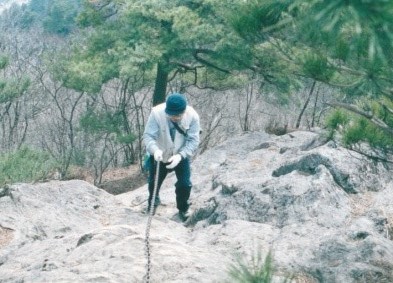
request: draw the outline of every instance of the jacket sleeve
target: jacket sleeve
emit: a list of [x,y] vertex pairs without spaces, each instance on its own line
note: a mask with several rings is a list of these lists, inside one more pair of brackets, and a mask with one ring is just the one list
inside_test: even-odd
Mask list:
[[200,121],[199,116],[196,112],[190,124],[190,126],[187,132],[187,138],[186,136],[184,145],[180,148],[179,153],[183,158],[191,157],[195,152],[197,149],[199,145],[200,139],[199,135],[200,133]]
[[158,122],[157,121],[154,114],[152,112],[149,117],[147,122],[143,136],[144,145],[145,145],[147,151],[152,155],[153,155],[155,151],[159,148],[156,142],[159,136],[159,131],[160,131]]

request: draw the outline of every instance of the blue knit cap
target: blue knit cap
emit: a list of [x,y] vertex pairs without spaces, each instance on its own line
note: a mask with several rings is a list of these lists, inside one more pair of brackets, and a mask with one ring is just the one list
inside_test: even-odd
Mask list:
[[170,95],[169,95],[166,100],[166,105],[165,112],[169,115],[175,116],[180,114],[184,112],[186,108],[187,104],[186,98],[182,95],[178,93],[174,93]]

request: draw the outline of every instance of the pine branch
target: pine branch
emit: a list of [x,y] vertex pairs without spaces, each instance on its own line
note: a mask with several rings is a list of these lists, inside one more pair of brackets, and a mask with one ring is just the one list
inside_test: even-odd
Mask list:
[[350,147],[351,150],[356,152],[370,159],[374,160],[378,162],[381,162],[393,164],[393,160],[389,160],[387,157],[379,156],[377,154],[379,153],[374,151],[376,154],[376,155],[373,155],[369,153],[366,153],[366,152],[356,148],[352,146],[353,147]]
[[390,108],[384,104],[380,102],[379,104],[385,109],[383,110],[385,110],[389,113],[393,115],[393,109],[391,108]]
[[89,3],[95,10],[103,13],[102,16],[106,19],[107,19],[117,14],[118,13],[118,9],[115,4],[110,0],[90,0]]
[[338,107],[342,108],[366,118],[373,124],[382,130],[393,135],[393,128],[388,125],[381,120],[375,117],[372,113],[363,111],[354,105],[336,102],[326,102],[327,105],[334,107]]
[[201,53],[207,54],[208,53],[214,53],[213,51],[204,49],[197,49],[199,50],[195,50],[193,56],[197,61],[207,66],[215,69],[228,74],[232,73],[229,70],[225,69],[222,68],[210,62],[205,59],[202,58],[198,55]]

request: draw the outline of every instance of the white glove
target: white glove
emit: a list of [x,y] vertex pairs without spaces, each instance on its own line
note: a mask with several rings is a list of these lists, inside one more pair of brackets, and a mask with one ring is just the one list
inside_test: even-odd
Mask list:
[[159,162],[163,160],[163,151],[159,149],[157,149],[154,153],[154,157],[155,161]]
[[165,167],[168,169],[172,169],[176,167],[178,165],[182,158],[180,154],[175,154],[177,155],[174,155],[168,159],[168,163],[169,162],[171,163]]

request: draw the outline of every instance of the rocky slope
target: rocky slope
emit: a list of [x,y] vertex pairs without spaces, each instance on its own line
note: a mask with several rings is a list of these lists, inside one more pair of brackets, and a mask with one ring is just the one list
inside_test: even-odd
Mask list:
[[[169,175],[162,188],[161,197],[163,203],[153,220],[150,235],[152,267],[151,282],[231,282],[228,276],[228,268],[239,257],[250,260],[257,249],[264,255],[272,251],[279,278],[292,274],[295,282],[393,282],[393,178],[387,166],[369,161],[356,153],[340,147],[332,142],[327,143],[316,133],[298,131],[282,136],[271,136],[264,133],[249,133],[234,138],[198,157],[193,163],[192,215],[186,225],[179,223],[175,210],[174,175]],[[55,181],[38,184],[17,184],[0,190],[0,282],[142,282],[146,272],[145,231],[148,217],[141,213],[146,204],[146,186],[125,194],[114,196],[83,181],[74,180],[65,182]]]

